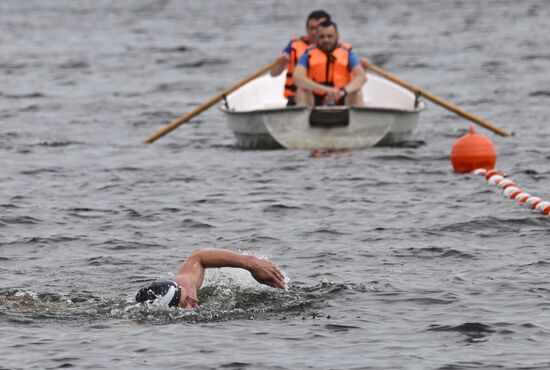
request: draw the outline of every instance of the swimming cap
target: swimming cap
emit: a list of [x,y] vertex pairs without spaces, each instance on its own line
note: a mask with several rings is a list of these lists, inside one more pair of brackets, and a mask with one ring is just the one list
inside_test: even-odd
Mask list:
[[136,301],[140,303],[147,302],[151,302],[158,301],[160,304],[168,306],[178,306],[180,301],[181,293],[181,287],[175,283],[171,281],[160,281],[152,284],[139,290],[136,296]]

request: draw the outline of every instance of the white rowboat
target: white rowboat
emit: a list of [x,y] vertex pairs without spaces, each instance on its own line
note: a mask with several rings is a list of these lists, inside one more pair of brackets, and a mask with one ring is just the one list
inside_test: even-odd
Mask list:
[[225,101],[220,107],[227,117],[229,127],[235,135],[238,147],[249,149],[269,149],[274,148],[301,149],[362,149],[378,145],[397,145],[407,141],[417,126],[420,112],[426,109],[424,101],[408,90],[382,77],[368,73],[367,81],[362,90],[366,107],[353,108],[337,106],[308,108],[304,107],[286,107],[286,100],[282,94],[285,77],[285,72],[274,78],[269,75],[264,75],[248,83],[225,97]]

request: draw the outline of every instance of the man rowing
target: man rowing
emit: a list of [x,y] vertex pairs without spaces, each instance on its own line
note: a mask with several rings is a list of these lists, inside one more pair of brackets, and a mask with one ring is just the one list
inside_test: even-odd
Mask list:
[[136,296],[136,301],[141,303],[158,301],[162,305],[194,309],[199,306],[198,291],[202,285],[206,268],[225,267],[243,268],[249,271],[254,279],[263,284],[276,288],[284,289],[285,285],[285,278],[282,272],[272,262],[252,256],[226,250],[211,248],[200,248],[193,251],[189,257],[184,261],[177,274],[171,281],[159,281],[140,289]]
[[330,21],[331,19],[330,15],[323,10],[317,10],[310,13],[306,21],[306,30],[307,36],[301,36],[292,38],[281,54],[278,59],[279,63],[273,67],[270,71],[271,76],[279,76],[285,69],[287,70],[284,91],[284,95],[288,100],[287,106],[291,106],[296,105],[295,98],[297,88],[293,81],[293,73],[297,62],[306,49],[314,43],[317,26],[324,21]]
[[359,57],[346,45],[339,43],[339,37],[337,25],[330,21],[324,21],[318,25],[316,35],[316,45],[309,46],[299,59],[293,74],[294,82],[298,88],[295,99],[298,106],[328,105],[364,106],[361,90],[367,79]]

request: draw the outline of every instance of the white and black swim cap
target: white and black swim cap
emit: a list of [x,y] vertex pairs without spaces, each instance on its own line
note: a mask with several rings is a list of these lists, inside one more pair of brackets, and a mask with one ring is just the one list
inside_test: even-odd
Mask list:
[[171,281],[160,281],[152,284],[139,290],[136,296],[136,301],[140,303],[147,302],[151,303],[152,302],[158,301],[160,304],[168,306],[178,306],[180,301],[181,293],[181,287],[175,283]]

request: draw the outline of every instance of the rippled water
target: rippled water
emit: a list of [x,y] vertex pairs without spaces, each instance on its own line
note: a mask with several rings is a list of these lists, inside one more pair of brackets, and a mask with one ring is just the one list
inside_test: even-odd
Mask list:
[[[305,151],[240,151],[220,112],[214,107],[151,146],[140,142],[169,122],[271,61],[285,45],[287,37],[302,32],[305,17],[314,8],[326,8],[339,24],[342,37],[378,65],[408,81],[514,132],[514,136],[505,139],[478,128],[495,142],[499,156],[497,166],[532,194],[549,200],[550,158],[548,121],[550,92],[549,4],[543,0],[520,2],[504,0],[431,2],[348,1],[344,2],[246,1],[5,1],[0,2],[0,333],[0,368],[210,368],[453,369],[472,368],[539,369],[550,368],[550,262],[548,251],[549,218],[506,199],[479,177],[453,174],[448,157],[452,143],[468,129],[469,123],[430,103],[410,146],[354,151],[351,157],[311,159]],[[223,269],[209,272],[197,312],[133,305],[134,292],[144,283],[170,276],[189,253],[198,246],[215,246],[271,258],[291,279],[286,292],[258,286],[245,271]]]

